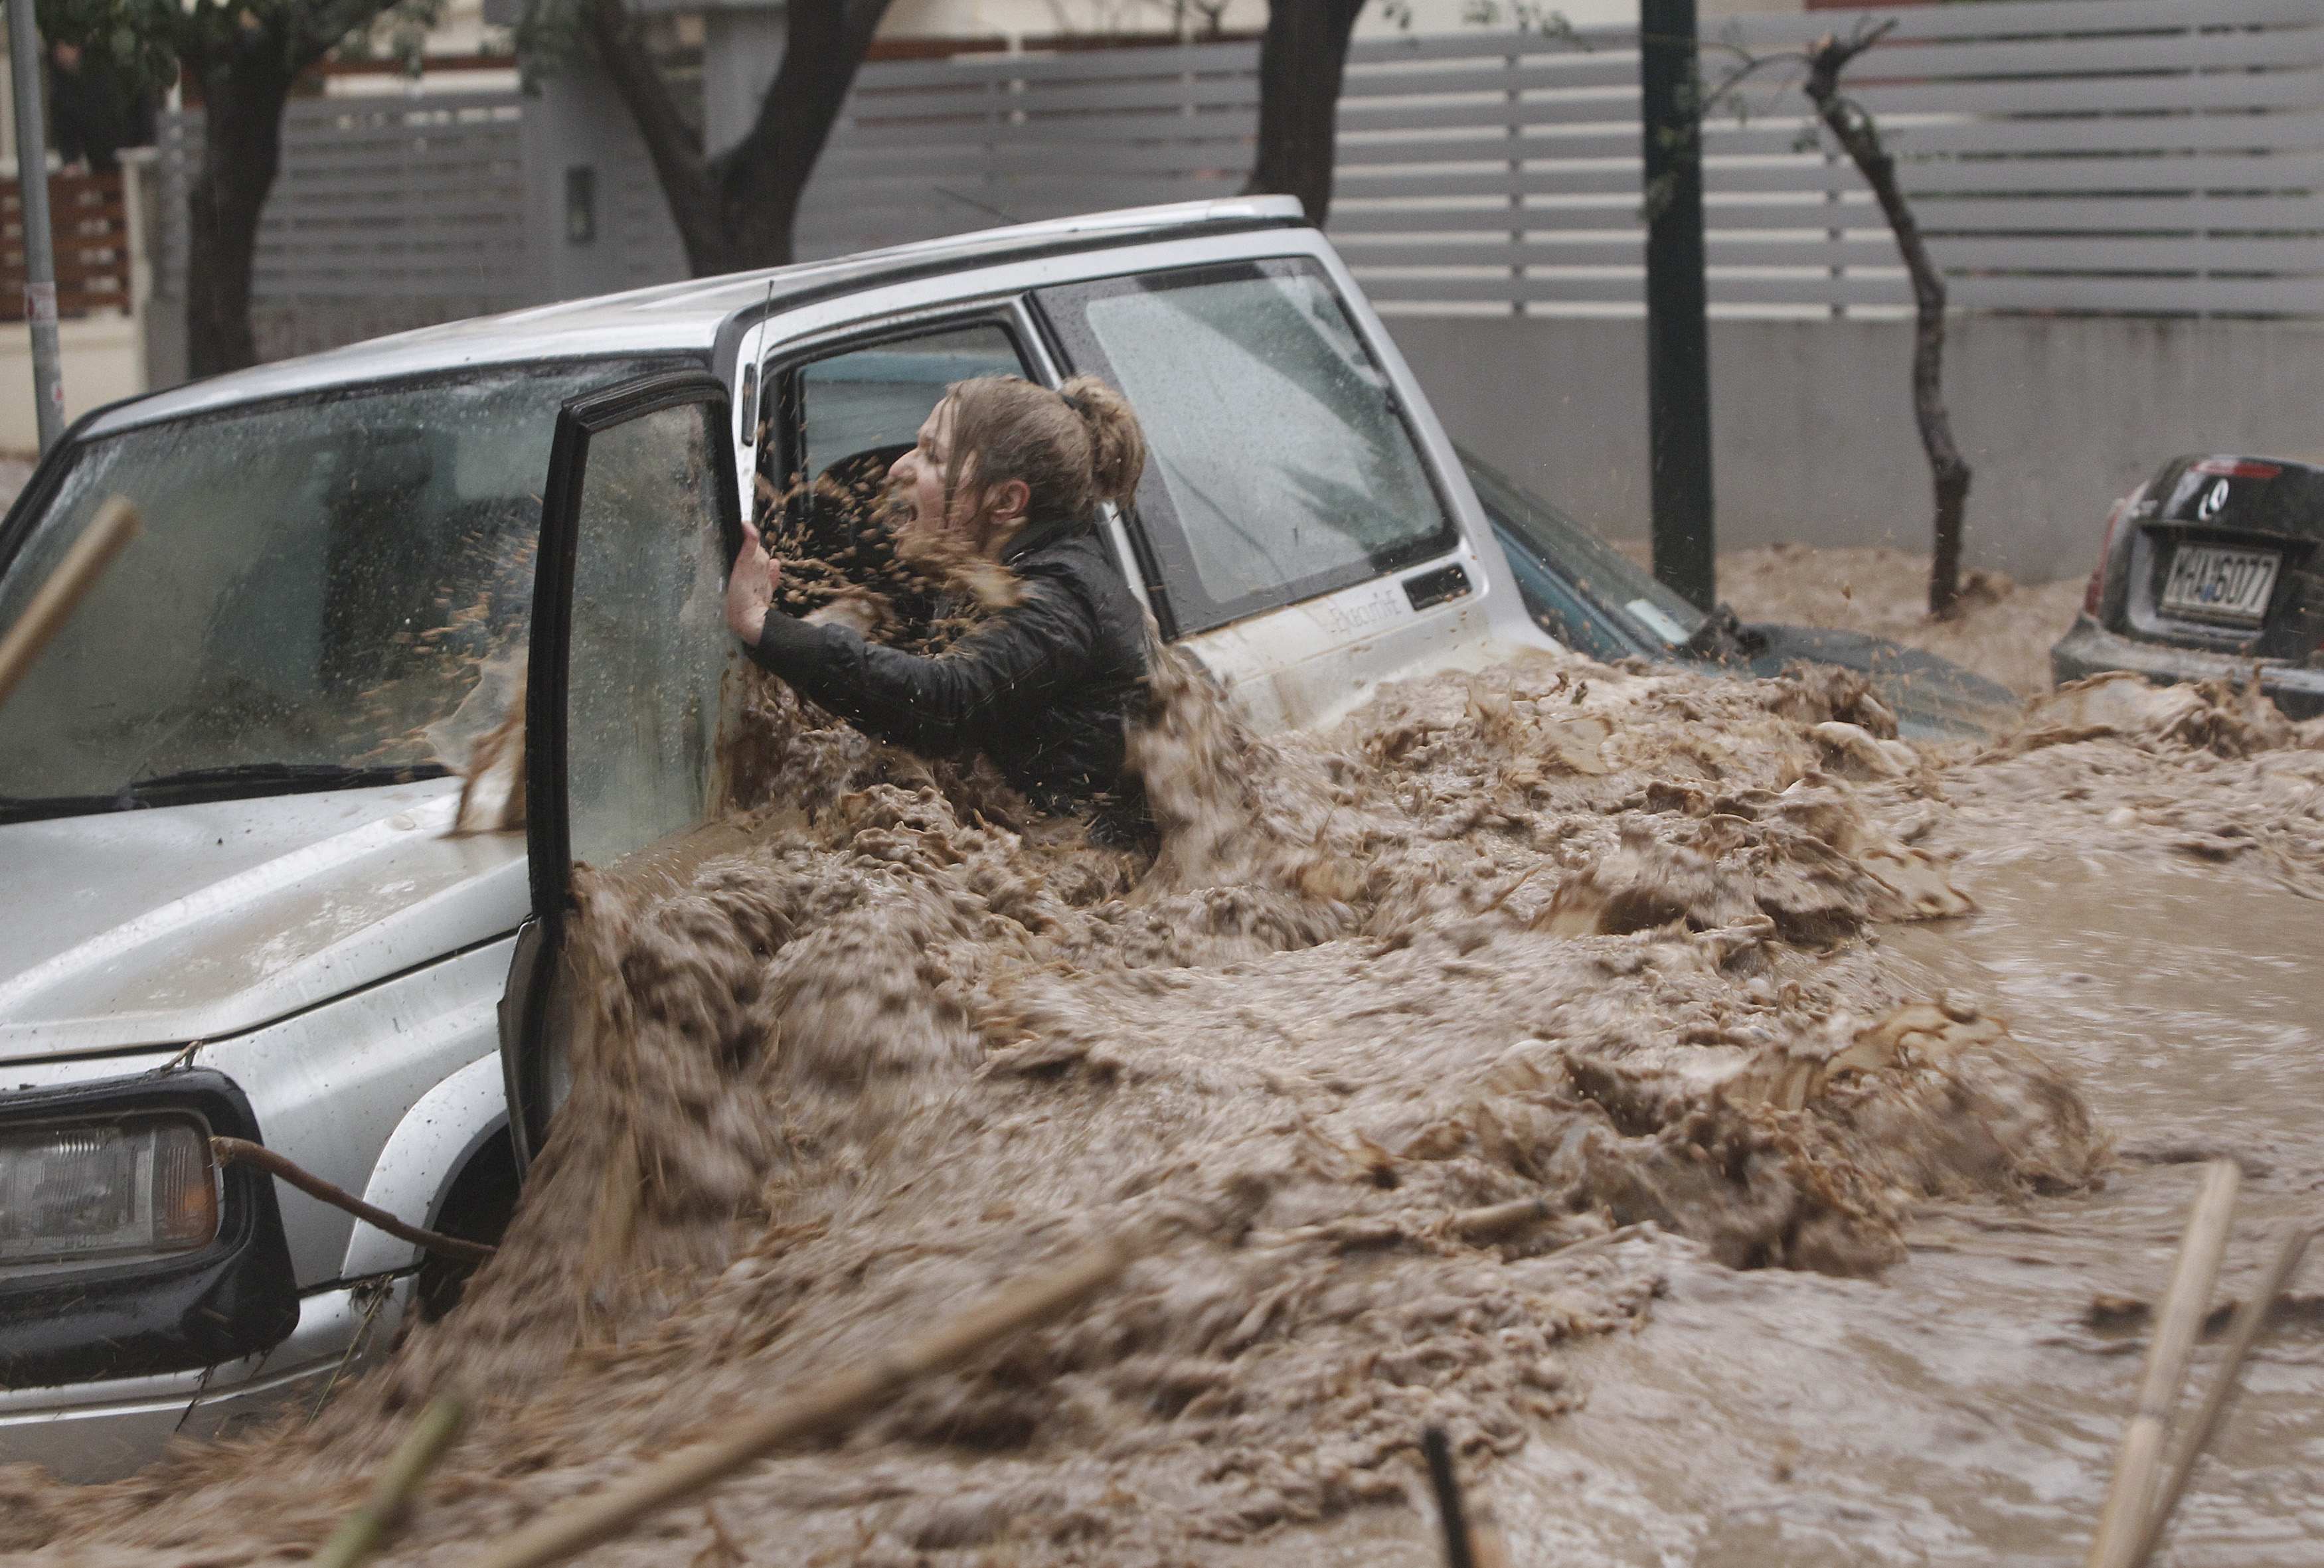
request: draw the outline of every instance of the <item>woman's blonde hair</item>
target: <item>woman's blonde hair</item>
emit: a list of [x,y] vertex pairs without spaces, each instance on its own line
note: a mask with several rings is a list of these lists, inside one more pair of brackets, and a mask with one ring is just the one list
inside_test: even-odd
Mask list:
[[1056,391],[1012,376],[982,376],[953,384],[946,392],[954,417],[946,495],[965,488],[973,501],[997,484],[1017,479],[1028,486],[1028,520],[1085,517],[1102,501],[1125,505],[1136,489],[1146,462],[1146,442],[1135,414],[1120,393],[1094,376],[1072,378]]

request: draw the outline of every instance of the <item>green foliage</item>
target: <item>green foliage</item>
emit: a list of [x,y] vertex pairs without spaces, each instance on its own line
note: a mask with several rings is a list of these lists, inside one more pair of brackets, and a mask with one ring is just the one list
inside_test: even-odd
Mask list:
[[424,46],[428,33],[441,18],[445,0],[397,0],[371,25],[350,33],[338,43],[333,52],[341,60],[392,60],[408,75],[418,76],[423,69]]
[[514,32],[514,44],[526,89],[532,90],[541,77],[556,74],[559,69],[586,55],[586,0],[525,0]]
[[302,69],[343,43],[367,54],[370,30],[383,14],[396,23],[390,47],[405,37],[416,55],[419,36],[441,14],[443,0],[36,0],[37,23],[45,40],[75,44],[146,87],[166,87],[183,67],[200,71],[251,50],[278,51],[293,69]]
[[134,88],[142,90],[165,88],[176,78],[178,53],[170,35],[176,8],[164,0],[36,0],[36,23],[44,42],[74,44],[93,60],[116,69]]

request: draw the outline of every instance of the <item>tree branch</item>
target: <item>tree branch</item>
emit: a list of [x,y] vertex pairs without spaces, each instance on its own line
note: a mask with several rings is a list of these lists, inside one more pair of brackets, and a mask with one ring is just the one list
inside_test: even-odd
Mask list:
[[1886,150],[1871,115],[1839,90],[1840,71],[1894,27],[1894,20],[1842,41],[1829,33],[1809,51],[1809,72],[1803,88],[1822,124],[1851,160],[1874,193],[1893,234],[1911,281],[1915,304],[1915,335],[1912,380],[1916,423],[1932,471],[1935,504],[1929,604],[1932,616],[1949,616],[1957,606],[1962,530],[1971,472],[1954,438],[1941,392],[1941,364],[1946,331],[1947,288],[1899,185],[1894,157]]
[[582,0],[585,32],[597,60],[636,125],[664,193],[687,256],[690,272],[696,277],[731,269],[731,249],[718,220],[717,193],[697,135],[684,119],[670,91],[621,0]]
[[890,0],[789,0],[784,53],[751,128],[733,150],[720,155],[713,175],[722,227],[730,239],[733,266],[783,264],[792,258],[793,228],[800,198],[887,10]]

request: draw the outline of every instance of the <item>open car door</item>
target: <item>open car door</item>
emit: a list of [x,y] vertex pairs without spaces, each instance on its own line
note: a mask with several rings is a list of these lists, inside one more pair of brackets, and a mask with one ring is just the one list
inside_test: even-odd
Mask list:
[[641,853],[683,836],[713,818],[721,795],[717,749],[727,671],[741,653],[723,621],[725,572],[741,542],[726,388],[705,371],[674,370],[635,378],[567,402],[558,414],[545,489],[526,701],[525,790],[532,918],[521,933],[502,1010],[502,1046],[514,1148],[521,1170],[540,1149],[551,1115],[569,1087],[574,1006],[568,944],[576,862],[614,873]]

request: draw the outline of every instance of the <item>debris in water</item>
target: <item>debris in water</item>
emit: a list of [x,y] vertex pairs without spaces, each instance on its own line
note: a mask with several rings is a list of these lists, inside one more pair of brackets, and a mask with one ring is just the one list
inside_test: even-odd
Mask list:
[[[451,1317],[425,1325],[316,1418],[176,1453],[133,1480],[81,1490],[0,1471],[0,1546],[56,1563],[159,1563],[304,1554],[351,1506],[411,1411],[449,1395],[475,1415],[393,1555],[445,1563],[734,1425],[779,1388],[869,1360],[974,1296],[1102,1236],[1152,1225],[1173,1238],[1083,1312],[905,1390],[837,1450],[793,1444],[727,1481],[710,1517],[684,1508],[592,1552],[594,1563],[721,1560],[777,1540],[787,1560],[899,1563],[953,1553],[1036,1561],[1180,1562],[1411,1497],[1426,1425],[1486,1471],[1578,1400],[1561,1347],[1645,1320],[1674,1258],[1863,1274],[1894,1261],[1915,1202],[2003,1198],[2088,1184],[2107,1154],[2075,1088],[1973,999],[1930,993],[1873,936],[1882,924],[1966,913],[1940,842],[1959,801],[2052,812],[2098,749],[2165,814],[2196,810],[2184,772],[2243,717],[2145,724],[2036,710],[2035,726],[2094,735],[1933,753],[1853,781],[1832,771],[1831,723],[1891,742],[1861,682],[1831,672],[1748,684],[1528,654],[1483,672],[1392,685],[1329,733],[1263,738],[1243,729],[1187,659],[1163,661],[1156,722],[1134,743],[1161,837],[1150,856],[1033,816],[983,770],[924,763],[832,724],[754,671],[725,768],[734,811],[684,869],[581,877],[573,1086],[507,1237]],[[2264,828],[2315,806],[2324,755],[2256,752],[2212,801],[2294,875],[2324,874],[2311,828]]]

